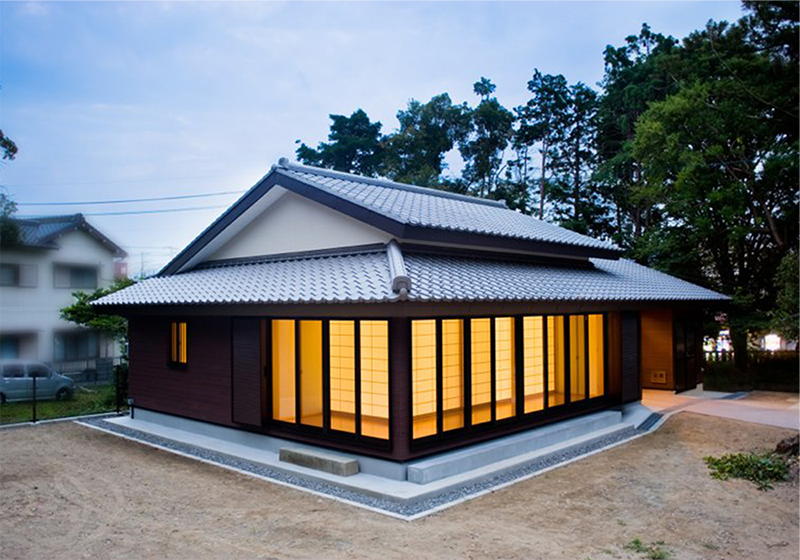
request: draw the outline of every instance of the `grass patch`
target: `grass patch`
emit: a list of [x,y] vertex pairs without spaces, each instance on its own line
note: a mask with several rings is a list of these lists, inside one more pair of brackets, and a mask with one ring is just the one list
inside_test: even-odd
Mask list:
[[727,480],[731,478],[739,478],[749,480],[757,484],[758,488],[765,491],[773,488],[772,482],[788,480],[789,474],[789,465],[787,460],[782,456],[773,452],[764,453],[749,453],[727,454],[718,458],[705,456],[704,460],[708,466],[712,477],[721,480]]
[[671,557],[672,553],[668,549],[663,548],[665,543],[661,541],[645,543],[638,538],[635,538],[627,544],[624,548],[631,551],[641,554],[646,558],[650,560],[665,560]]
[[[115,389],[114,384],[89,388],[76,388],[74,397],[66,400],[50,400],[37,402],[37,420],[43,420],[115,411]],[[32,421],[32,402],[14,402],[0,405],[0,424],[6,424]]]

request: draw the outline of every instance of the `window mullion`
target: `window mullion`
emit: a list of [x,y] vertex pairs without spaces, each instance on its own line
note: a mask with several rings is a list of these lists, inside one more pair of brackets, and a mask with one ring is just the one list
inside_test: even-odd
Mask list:
[[355,429],[358,438],[361,438],[361,351],[360,320],[354,320],[354,349],[355,383]]
[[322,397],[323,405],[323,429],[325,433],[329,433],[331,424],[330,413],[331,408],[330,405],[330,327],[329,320],[322,320],[322,389],[323,393]]
[[587,401],[590,397],[590,369],[589,350],[589,315],[583,315],[584,329],[584,366],[585,388],[585,398]]
[[543,410],[547,410],[549,407],[549,353],[548,330],[548,315],[542,315],[542,329],[543,351],[543,368],[544,380],[543,389],[544,387],[543,396]]
[[496,321],[494,316],[490,320],[490,334],[489,338],[490,354],[490,367],[491,413],[490,420],[493,424],[496,420],[496,352]]
[[462,345],[463,361],[464,390],[463,394],[464,398],[464,423],[465,429],[469,429],[472,424],[472,377],[471,373],[472,359],[471,328],[471,320],[468,318],[463,318],[463,341]]
[[443,370],[442,347],[443,336],[442,331],[442,319],[437,319],[435,323],[435,328],[436,376],[436,418],[437,426],[436,433],[439,434],[443,433]]
[[302,411],[301,410],[301,362],[301,334],[300,323],[299,319],[294,321],[295,334],[294,347],[295,359],[294,363],[295,367],[295,424],[301,424]]

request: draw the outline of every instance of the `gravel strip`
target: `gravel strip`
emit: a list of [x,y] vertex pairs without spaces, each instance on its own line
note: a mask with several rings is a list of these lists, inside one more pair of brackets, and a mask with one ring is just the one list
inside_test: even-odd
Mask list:
[[298,487],[321,493],[406,517],[414,516],[492,488],[557,465],[599,449],[637,436],[645,431],[630,428],[571,449],[527,464],[507,472],[476,483],[467,483],[431,498],[397,501],[373,497],[328,483],[310,480],[275,469],[265,465],[157,436],[108,422],[102,418],[91,418],[79,422],[126,436],[132,439],[156,445],[221,465],[231,467]]

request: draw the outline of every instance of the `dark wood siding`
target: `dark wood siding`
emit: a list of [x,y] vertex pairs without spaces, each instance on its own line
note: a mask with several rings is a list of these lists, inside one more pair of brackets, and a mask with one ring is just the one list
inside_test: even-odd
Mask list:
[[236,423],[258,426],[262,425],[262,388],[263,370],[261,358],[261,323],[258,319],[246,318],[234,318],[232,322],[232,420]]
[[622,402],[626,403],[641,399],[640,369],[639,312],[622,312],[621,317],[621,340],[622,344],[621,353],[622,379]]
[[[131,317],[129,325],[130,361],[129,394],[134,400],[135,406],[152,410],[215,423],[231,425],[231,340],[230,319],[218,317],[148,317]],[[178,369],[168,366],[170,320],[185,320],[187,324],[187,340],[188,360],[185,368]]]

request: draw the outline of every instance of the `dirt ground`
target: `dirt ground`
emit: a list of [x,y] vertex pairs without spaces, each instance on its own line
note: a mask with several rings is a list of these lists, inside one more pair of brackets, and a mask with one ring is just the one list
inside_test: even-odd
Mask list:
[[644,543],[661,541],[672,559],[798,559],[798,483],[779,483],[773,491],[761,492],[750,482],[738,480],[722,482],[709,477],[703,456],[771,447],[793,431],[683,412],[671,418],[659,431],[630,443],[413,522],[405,522],[214,467],[70,423],[0,431],[0,556],[5,559],[30,558],[318,558],[555,558],[574,559],[647,558],[624,547],[637,537]]

